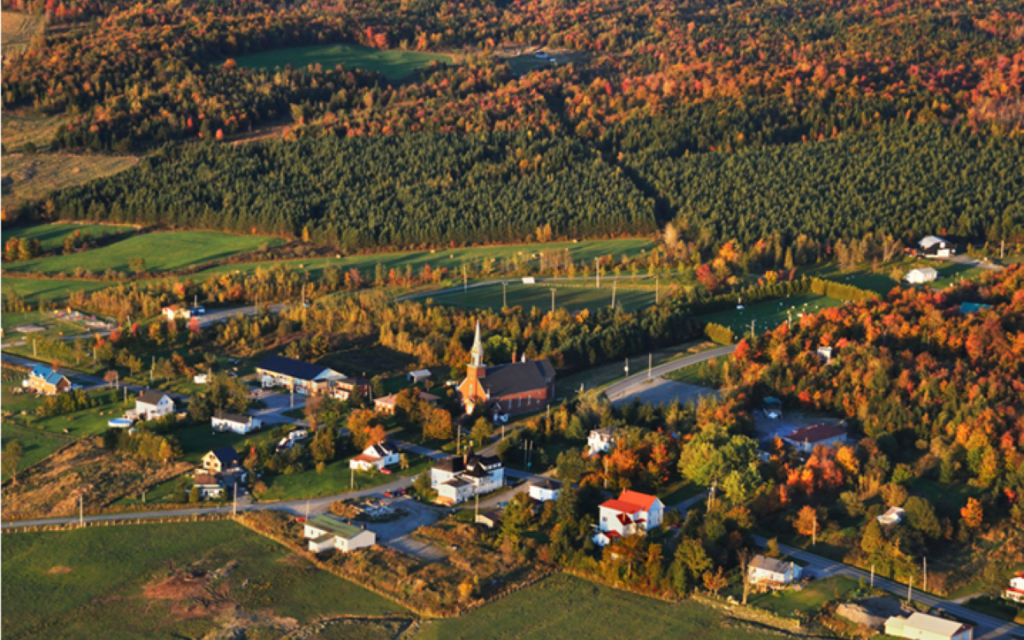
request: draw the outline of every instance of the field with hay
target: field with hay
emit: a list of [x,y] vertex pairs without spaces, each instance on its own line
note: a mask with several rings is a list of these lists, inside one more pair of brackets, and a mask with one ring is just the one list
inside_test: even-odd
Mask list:
[[380,50],[353,44],[333,44],[272,50],[240,57],[235,60],[239,66],[250,68],[265,68],[270,69],[290,65],[294,68],[301,68],[313,64],[320,64],[325,68],[332,68],[340,64],[347,68],[378,72],[391,81],[403,80],[415,71],[435,61],[451,63],[453,59],[448,55],[396,50]]
[[[398,621],[350,620],[325,624],[319,620],[340,616],[404,616],[407,612],[396,604],[321,570],[278,544],[235,523],[224,521],[97,527],[62,532],[4,533],[2,553],[3,638],[196,638],[219,632],[220,637],[277,638],[298,632],[304,637],[389,638],[406,626]],[[314,634],[321,626],[326,633],[322,637]]]
[[[33,15],[19,12],[7,11],[0,11],[0,22],[3,26],[0,30],[0,37],[2,37],[2,54],[6,57],[28,46],[34,36],[43,32],[45,25],[45,20],[43,16]],[[6,129],[3,135],[6,139]]]
[[74,186],[129,169],[139,162],[139,158],[134,156],[84,155],[62,153],[51,153],[36,154],[12,153],[4,156],[3,177],[11,180],[4,191],[4,207],[15,207],[23,203],[42,198],[52,191]]

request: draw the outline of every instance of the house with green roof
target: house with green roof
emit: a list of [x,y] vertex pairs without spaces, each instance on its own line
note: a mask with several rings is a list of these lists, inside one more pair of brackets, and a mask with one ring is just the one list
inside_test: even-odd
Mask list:
[[376,539],[376,534],[364,525],[354,525],[349,521],[345,521],[330,515],[319,515],[307,519],[304,524],[304,537],[309,540],[309,550],[319,553],[333,549],[343,553],[347,553],[362,548],[374,546]]

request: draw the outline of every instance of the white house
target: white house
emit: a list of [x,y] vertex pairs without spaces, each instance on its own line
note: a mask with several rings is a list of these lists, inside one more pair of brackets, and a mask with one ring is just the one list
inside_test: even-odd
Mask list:
[[646,532],[661,525],[664,510],[664,506],[657,497],[624,489],[619,498],[609,500],[599,506],[598,532],[594,535],[594,542],[603,547],[621,537],[632,535],[646,535]]
[[315,395],[329,390],[333,381],[345,379],[344,375],[327,367],[280,356],[272,355],[264,359],[256,368],[256,373],[260,378],[263,388],[282,386],[302,394]]
[[175,404],[169,395],[159,391],[153,390],[146,390],[140,394],[136,401],[134,410],[130,410],[126,412],[126,417],[130,419],[143,421],[156,419],[168,415],[173,414],[175,410]]
[[587,452],[590,457],[599,453],[610,451],[614,445],[615,432],[613,427],[606,427],[601,429],[597,429],[590,431],[588,438],[588,447]]
[[890,525],[899,524],[903,519],[905,512],[903,508],[894,506],[888,508],[886,512],[876,517],[878,521],[881,525]]
[[1018,575],[1011,579],[1009,587],[1003,592],[1003,598],[1011,600],[1020,603],[1024,603],[1024,572],[1018,573],[1018,574]]
[[905,277],[906,281],[911,284],[923,284],[934,281],[938,278],[938,272],[934,268],[928,267],[917,268],[908,272]]
[[504,486],[504,466],[497,456],[478,456],[470,450],[461,457],[450,457],[436,463],[431,470],[431,487],[438,492],[438,503],[453,505],[465,501],[473,496],[491,492]]
[[191,310],[184,307],[180,307],[176,305],[165,307],[162,310],[163,315],[169,320],[174,320],[179,318],[186,319],[190,319],[192,315]]
[[847,433],[844,428],[834,425],[814,425],[797,429],[781,439],[800,451],[810,453],[817,445],[830,446],[845,443]]
[[531,499],[541,502],[544,502],[557,499],[559,495],[562,485],[560,481],[549,479],[531,482],[528,488],[528,494]]
[[246,434],[261,428],[262,424],[261,420],[254,417],[218,411],[215,415],[211,417],[211,425],[214,430],[221,432],[230,431],[239,434]]
[[910,638],[918,640],[973,640],[973,627],[959,622],[914,611],[908,618],[897,616],[890,617],[885,624],[885,634],[893,637]]
[[365,471],[369,471],[374,469],[380,470],[387,466],[398,463],[400,458],[398,448],[391,441],[385,441],[380,443],[368,446],[360,455],[353,457],[350,461],[350,468]]
[[955,244],[941,237],[930,235],[920,240],[918,244],[922,253],[927,256],[940,257],[949,257],[955,255],[956,251]]
[[307,519],[304,524],[304,537],[309,540],[309,551],[320,552],[333,549],[345,553],[373,546],[376,541],[376,535],[373,531],[366,529],[365,525],[357,526],[328,515],[320,515]]
[[194,486],[198,487],[200,496],[203,499],[219,498],[224,493],[224,488],[217,476],[206,471],[196,471],[194,478]]
[[432,374],[429,369],[421,369],[407,373],[406,379],[413,383],[419,383],[430,378]]
[[802,568],[794,563],[767,557],[763,555],[756,555],[748,565],[748,581],[755,585],[772,588],[782,587],[790,584],[801,577]]

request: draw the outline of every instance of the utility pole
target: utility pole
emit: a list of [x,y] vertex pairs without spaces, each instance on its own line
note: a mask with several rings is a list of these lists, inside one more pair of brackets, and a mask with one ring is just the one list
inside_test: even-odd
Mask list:
[[908,603],[912,602],[912,589],[913,577],[911,576],[908,582]]
[[1000,259],[1003,259],[1005,254],[1005,240],[1001,240],[1000,255]]
[[464,293],[468,291],[468,277],[466,267],[465,263],[464,265],[463,263],[462,268],[464,283]]
[[461,425],[456,425],[457,435],[457,455],[461,454]]
[[649,363],[648,380],[652,380],[653,355],[654,354],[650,353],[649,352]]
[[354,468],[353,468],[351,469],[350,470],[350,490],[354,490]]
[[752,319],[751,324],[751,340],[756,339],[756,319]]
[[923,590],[927,593],[927,558],[923,556]]
[[873,588],[874,582],[875,569],[875,565],[873,563],[871,566],[871,571],[870,584],[871,588]]
[[475,513],[474,522],[476,522],[479,516],[479,493],[475,493]]
[[660,294],[660,278],[656,278],[656,297],[655,304],[657,305],[659,304]]
[[625,360],[625,365],[624,369],[627,378],[629,375],[629,365],[628,356]]
[[233,485],[233,498],[232,513],[232,517],[236,517],[237,513],[237,491],[238,485],[237,481]]
[[80,492],[79,500],[80,522],[80,527],[84,527],[84,503],[83,496]]
[[93,348],[93,366],[95,366],[97,362],[97,348],[95,345]]
[[36,358],[37,356],[37,343],[36,339],[33,338],[32,342],[33,350],[33,357]]
[[595,268],[596,284],[596,288],[600,288],[600,267],[599,258],[595,258]]
[[552,301],[551,310],[552,316],[555,312],[555,306],[556,295],[557,289],[553,287],[550,289],[552,296]]
[[611,307],[614,309],[616,305],[616,296],[617,282],[613,280],[613,291]]
[[712,486],[709,493],[708,508],[708,512],[712,509],[714,502],[715,495],[717,487],[717,477],[713,481]]
[[816,515],[812,525],[812,546],[816,546],[816,536],[817,520]]
[[507,308],[507,288],[508,284],[507,281],[502,281],[503,291],[503,309]]
[[290,408],[294,408],[294,382],[292,382],[289,388],[290,390]]

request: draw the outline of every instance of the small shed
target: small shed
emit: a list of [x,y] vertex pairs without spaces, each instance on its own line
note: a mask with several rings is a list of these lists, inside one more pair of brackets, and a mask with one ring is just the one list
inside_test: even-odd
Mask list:
[[407,380],[413,383],[419,383],[430,378],[433,375],[429,369],[421,369],[407,373]]
[[905,278],[908,283],[915,284],[923,284],[934,281],[938,278],[938,272],[933,268],[927,267],[910,270],[907,274]]

